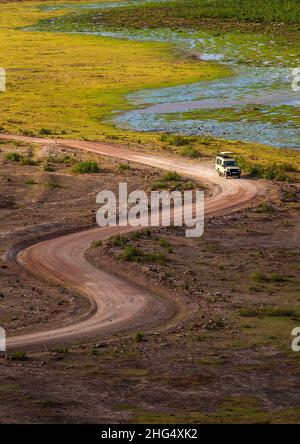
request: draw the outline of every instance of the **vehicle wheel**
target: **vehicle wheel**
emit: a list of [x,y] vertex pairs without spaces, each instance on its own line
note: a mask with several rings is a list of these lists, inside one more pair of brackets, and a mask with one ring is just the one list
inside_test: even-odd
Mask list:
[[237,177],[239,180],[241,176],[240,177],[240,173]]

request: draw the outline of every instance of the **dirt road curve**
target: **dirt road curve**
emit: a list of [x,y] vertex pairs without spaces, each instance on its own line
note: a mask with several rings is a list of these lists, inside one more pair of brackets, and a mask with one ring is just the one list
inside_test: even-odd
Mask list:
[[[127,228],[106,227],[94,229],[64,236],[36,244],[26,249],[19,254],[18,261],[31,271],[40,275],[62,283],[79,291],[88,297],[91,302],[91,309],[83,318],[57,328],[8,338],[8,349],[45,345],[55,342],[71,342],[75,340],[93,338],[103,335],[114,334],[140,328],[145,328],[163,323],[173,317],[176,311],[176,306],[168,301],[154,295],[105,271],[96,268],[86,261],[84,254],[85,250],[94,239],[105,239],[117,232],[125,232],[133,229]],[[166,170],[175,170],[184,175],[214,186],[214,194],[205,201],[205,217],[230,211],[248,204],[252,200],[263,194],[264,188],[260,181],[248,180],[226,180],[217,176],[213,168],[189,161],[135,152],[115,145],[63,139],[62,143],[67,146],[117,158],[132,161]],[[48,139],[6,135],[0,135],[1,139],[40,143],[55,144],[54,140]]]

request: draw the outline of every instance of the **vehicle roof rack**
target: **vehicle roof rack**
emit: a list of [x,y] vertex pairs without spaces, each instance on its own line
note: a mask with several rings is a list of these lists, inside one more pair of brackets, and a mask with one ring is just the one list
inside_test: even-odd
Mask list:
[[231,158],[234,153],[229,151],[225,151],[221,152],[217,155],[224,158]]

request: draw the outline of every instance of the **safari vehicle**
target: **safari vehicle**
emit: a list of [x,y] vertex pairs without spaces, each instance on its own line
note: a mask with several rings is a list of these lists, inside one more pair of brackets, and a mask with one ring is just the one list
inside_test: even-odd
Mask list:
[[222,152],[216,156],[216,160],[215,167],[216,170],[220,176],[225,176],[227,180],[228,177],[233,177],[240,178],[241,174],[241,171],[236,161],[232,156],[235,153],[229,152]]

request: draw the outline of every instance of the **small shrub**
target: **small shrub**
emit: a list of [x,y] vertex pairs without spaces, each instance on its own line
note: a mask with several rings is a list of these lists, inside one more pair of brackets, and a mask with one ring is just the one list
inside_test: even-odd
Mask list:
[[47,161],[51,163],[64,164],[72,164],[76,161],[75,160],[74,156],[73,156],[66,154],[67,155],[59,156],[48,156]]
[[246,317],[256,317],[260,318],[273,317],[286,317],[291,318],[298,319],[299,315],[297,311],[293,309],[284,307],[264,307],[262,308],[242,308],[239,312],[241,316]]
[[19,153],[15,152],[8,152],[7,154],[6,152],[5,158],[8,160],[12,161],[17,162],[21,161],[22,156]]
[[288,278],[280,274],[275,272],[268,276],[265,274],[261,272],[256,272],[251,275],[251,277],[257,282],[261,282],[259,283],[268,282],[287,282],[288,280]]
[[28,180],[24,183],[27,185],[36,185],[37,183],[35,180],[31,179]]
[[21,160],[20,161],[22,165],[34,166],[37,165],[38,162],[29,157],[21,157]]
[[119,166],[119,170],[122,171],[126,171],[131,170],[131,166],[129,164],[125,163],[120,163]]
[[164,190],[169,188],[169,186],[168,182],[162,181],[155,181],[152,185],[151,190],[153,191],[157,191]]
[[170,139],[170,143],[173,145],[177,146],[181,146],[185,145],[189,143],[187,139],[183,136],[179,135],[175,135],[171,138]]
[[264,282],[268,282],[269,280],[269,279],[264,273],[260,272],[253,272],[251,276],[254,281],[255,279],[255,281],[260,283]]
[[278,273],[272,273],[270,279],[271,281],[276,282],[287,282],[288,280],[288,278],[287,277],[282,275]]
[[52,181],[50,181],[46,183],[46,186],[50,188],[61,188],[61,185],[56,182]]
[[12,361],[24,361],[28,359],[26,353],[24,352],[12,352],[7,355],[7,359],[11,360]]
[[49,351],[54,353],[65,354],[69,354],[70,352],[69,348],[67,347],[49,347]]
[[171,246],[170,242],[165,239],[160,239],[159,244],[163,247],[167,248],[171,247]]
[[143,257],[143,253],[138,247],[130,245],[128,245],[125,249],[119,256],[118,258],[121,260],[126,261],[137,261]]
[[272,213],[274,212],[274,208],[270,205],[266,203],[262,203],[256,208],[256,212],[259,213]]
[[183,182],[180,186],[181,191],[188,190],[192,190],[196,188],[196,184],[190,181],[186,182]]
[[94,240],[93,242],[92,240],[91,247],[93,248],[97,248],[103,245],[103,244],[102,240]]
[[83,174],[90,174],[99,173],[100,171],[100,169],[96,161],[87,161],[85,162],[78,162],[73,166],[72,170],[74,173]]
[[40,135],[50,135],[52,134],[52,130],[47,128],[41,128],[39,132]]
[[142,332],[137,332],[135,336],[135,341],[137,342],[141,342],[145,341],[145,334]]
[[162,179],[162,181],[166,182],[169,181],[178,181],[182,180],[181,176],[175,171],[172,171],[165,173]]
[[54,170],[54,168],[50,166],[48,162],[46,162],[43,166],[43,170],[46,172],[53,172]]
[[193,158],[193,159],[201,157],[201,154],[199,150],[198,149],[191,146],[189,146],[181,148],[179,152],[182,156],[186,157]]
[[142,255],[142,259],[145,261],[157,263],[164,265],[165,264],[167,259],[165,254],[164,253],[156,252],[154,253],[145,253]]
[[108,245],[119,247],[125,247],[128,243],[129,241],[127,237],[125,236],[121,236],[119,233],[118,235],[111,237],[108,242],[110,244]]

